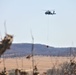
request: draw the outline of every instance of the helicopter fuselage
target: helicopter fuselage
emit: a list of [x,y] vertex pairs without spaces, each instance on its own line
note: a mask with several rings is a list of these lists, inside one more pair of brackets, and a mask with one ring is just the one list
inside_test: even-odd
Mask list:
[[55,11],[51,12],[52,11],[46,11],[45,14],[48,15],[52,15],[56,14]]

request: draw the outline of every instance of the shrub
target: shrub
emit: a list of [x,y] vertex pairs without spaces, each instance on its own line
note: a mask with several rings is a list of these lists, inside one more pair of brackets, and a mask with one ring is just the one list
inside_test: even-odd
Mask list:
[[48,70],[47,71],[47,75],[76,75],[76,62],[72,61],[68,62],[70,63],[66,62],[60,65],[60,67],[56,68],[55,67],[55,66]]

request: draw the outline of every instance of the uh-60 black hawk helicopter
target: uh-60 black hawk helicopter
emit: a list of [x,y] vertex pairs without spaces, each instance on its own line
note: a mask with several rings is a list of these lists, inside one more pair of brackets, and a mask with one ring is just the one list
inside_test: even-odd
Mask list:
[[48,10],[44,13],[47,15],[55,15],[56,14],[54,10],[50,10],[52,11]]

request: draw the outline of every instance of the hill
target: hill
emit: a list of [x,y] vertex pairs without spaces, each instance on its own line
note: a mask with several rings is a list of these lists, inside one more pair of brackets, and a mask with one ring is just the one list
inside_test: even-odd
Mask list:
[[[76,52],[76,48],[75,47],[73,48],[69,47],[61,48],[56,47],[58,48],[54,47],[48,47],[47,49],[46,45],[40,44],[34,44],[34,55],[40,55],[53,56],[71,56],[69,55],[74,54],[74,56]],[[13,45],[12,43],[11,49],[6,51],[5,54],[6,57],[11,56],[9,57],[21,56],[25,56],[31,54],[32,44],[30,43],[14,43]]]

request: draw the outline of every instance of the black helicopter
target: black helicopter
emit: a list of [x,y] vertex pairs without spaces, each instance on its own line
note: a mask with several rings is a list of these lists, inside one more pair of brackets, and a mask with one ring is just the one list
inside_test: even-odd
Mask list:
[[55,15],[56,14],[54,10],[50,11],[51,10],[48,10],[44,13],[47,15]]

